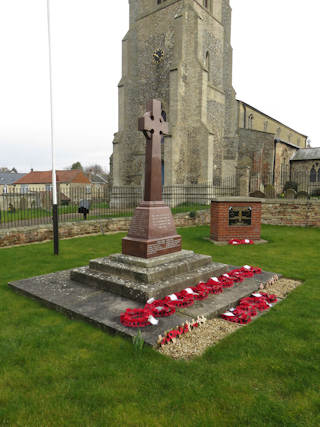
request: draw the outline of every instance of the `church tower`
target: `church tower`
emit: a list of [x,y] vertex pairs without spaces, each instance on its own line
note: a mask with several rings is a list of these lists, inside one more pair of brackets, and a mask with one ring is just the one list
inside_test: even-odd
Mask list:
[[137,119],[144,114],[147,101],[154,98],[161,100],[165,116],[169,124],[169,135],[165,137],[162,145],[163,175],[164,185],[186,184],[185,185],[218,183],[225,174],[224,167],[224,152],[228,151],[228,144],[234,144],[236,131],[236,108],[235,93],[232,86],[232,49],[230,45],[231,21],[231,9],[228,0],[129,0],[130,8],[130,28],[123,41],[123,59],[122,78],[119,84],[119,129],[114,138],[112,164],[113,186],[142,185],[144,173],[145,138],[137,128]]

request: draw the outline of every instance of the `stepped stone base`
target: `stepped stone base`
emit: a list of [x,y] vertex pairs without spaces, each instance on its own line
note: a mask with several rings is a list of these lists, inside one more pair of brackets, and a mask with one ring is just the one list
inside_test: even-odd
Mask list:
[[211,257],[206,255],[197,254],[191,251],[183,251],[178,252],[155,258],[147,259],[121,254],[116,254],[111,256],[90,261],[89,266],[77,268],[71,271],[71,279],[75,281],[125,297],[136,301],[145,302],[150,298],[162,298],[170,294],[181,290],[188,286],[195,286],[200,280],[206,280],[210,277],[214,276],[218,276],[228,271],[227,265],[213,262]]
[[[106,331],[118,333],[131,337],[136,336],[137,329],[124,327],[120,322],[120,314],[128,308],[143,308],[144,304],[130,299],[71,280],[69,270],[59,272],[9,283],[10,287],[17,292],[37,300],[47,306],[65,314],[72,318],[80,318]],[[209,319],[217,316],[232,306],[236,306],[239,300],[257,290],[260,282],[264,283],[272,277],[274,273],[263,272],[262,274],[246,280],[242,283],[236,284],[234,288],[226,289],[222,295],[210,295],[206,301],[196,301],[194,305],[185,309],[178,309],[172,317],[161,318],[157,326],[150,326],[141,329],[143,339],[147,345],[156,346],[158,336],[166,331],[184,323],[186,320],[190,321],[200,315],[206,315]],[[228,271],[236,267],[228,265]]]

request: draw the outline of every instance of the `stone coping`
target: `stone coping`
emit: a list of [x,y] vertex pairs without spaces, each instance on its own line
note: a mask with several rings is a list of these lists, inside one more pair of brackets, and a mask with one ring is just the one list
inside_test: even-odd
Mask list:
[[311,205],[315,204],[316,205],[320,205],[320,200],[297,199],[286,199],[278,198],[276,199],[262,199],[262,203],[265,204],[287,204],[306,205]]
[[214,198],[213,197],[212,202],[224,202],[243,203],[241,202],[248,203],[260,203],[265,199],[256,198],[252,197],[238,196],[231,196],[227,197],[220,197]]

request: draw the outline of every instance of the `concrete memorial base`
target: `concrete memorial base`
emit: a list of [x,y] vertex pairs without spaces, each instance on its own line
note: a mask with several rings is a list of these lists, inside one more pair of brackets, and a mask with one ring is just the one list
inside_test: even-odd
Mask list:
[[[31,278],[10,283],[10,287],[17,292],[37,300],[49,307],[65,314],[72,318],[82,319],[109,332],[118,333],[131,337],[137,335],[138,329],[124,327],[120,321],[120,314],[128,308],[143,308],[145,303],[142,297],[144,291],[137,291],[136,295],[141,302],[111,291],[107,291],[97,282],[83,282],[71,279],[79,269],[75,269]],[[159,325],[141,328],[142,336],[147,345],[155,346],[159,335],[197,317],[199,315],[203,315],[209,319],[217,316],[231,307],[236,306],[240,299],[249,295],[258,289],[261,282],[265,283],[273,277],[274,273],[263,272],[263,273],[236,285],[230,289],[225,289],[223,294],[217,295],[210,295],[205,301],[196,301],[192,307],[178,309],[173,316],[159,319]],[[150,274],[144,277],[152,277],[159,265],[150,264],[146,268],[143,263],[139,266],[135,262],[135,269],[129,274],[141,274],[135,271],[139,268],[146,270],[150,270]],[[219,270],[229,271],[236,267],[216,264]],[[189,281],[181,284],[179,290],[186,288],[188,284],[196,285],[197,281],[193,282]],[[185,280],[191,280],[191,273],[185,273]],[[109,260],[111,264],[117,256],[111,256]],[[133,282],[129,279],[126,279],[128,284]],[[92,263],[104,263],[99,260]],[[127,259],[127,267],[131,260]],[[180,269],[177,263],[175,268]],[[173,260],[171,267],[175,264]]]
[[107,291],[144,303],[151,298],[159,299],[190,286],[195,286],[200,280],[206,280],[212,276],[219,276],[227,271],[227,266],[224,264],[212,262],[212,257],[205,255],[197,254],[191,251],[182,250],[182,251],[154,258],[148,259],[135,257],[122,254],[117,254],[91,261],[88,267],[81,267],[71,271],[71,279]]

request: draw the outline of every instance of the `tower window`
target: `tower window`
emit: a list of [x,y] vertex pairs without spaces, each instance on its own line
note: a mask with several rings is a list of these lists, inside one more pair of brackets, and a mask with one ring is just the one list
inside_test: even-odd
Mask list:
[[211,7],[211,0],[203,0],[203,6],[208,9],[210,10],[211,9],[210,5]]

